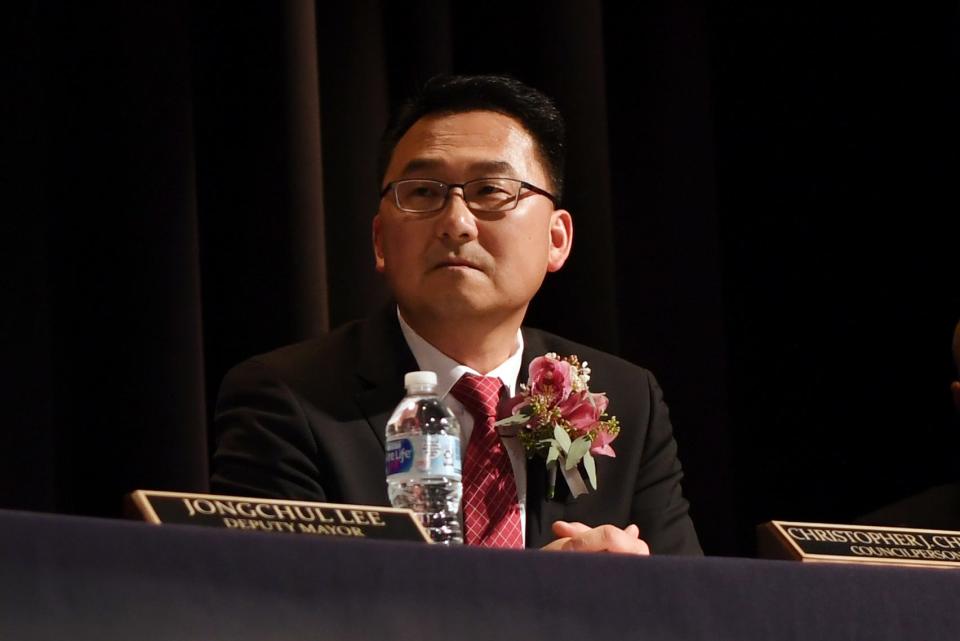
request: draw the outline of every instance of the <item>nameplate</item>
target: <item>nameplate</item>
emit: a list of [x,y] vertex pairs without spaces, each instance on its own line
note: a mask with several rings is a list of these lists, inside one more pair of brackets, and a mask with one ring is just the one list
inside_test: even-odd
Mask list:
[[133,516],[154,524],[197,525],[231,530],[346,538],[430,542],[429,536],[412,511],[407,509],[367,506],[175,492],[138,490],[128,495],[128,509],[133,508]]
[[806,562],[855,563],[927,567],[960,568],[960,532],[879,526],[862,526],[781,521],[772,521],[758,526],[758,551],[760,557],[795,560]]

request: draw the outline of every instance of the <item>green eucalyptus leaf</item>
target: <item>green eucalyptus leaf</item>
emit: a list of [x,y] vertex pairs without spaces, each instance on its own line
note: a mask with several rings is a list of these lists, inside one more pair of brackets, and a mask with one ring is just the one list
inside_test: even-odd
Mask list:
[[583,459],[584,466],[591,487],[595,490],[597,489],[596,468],[596,464],[595,460],[589,451],[584,454]]
[[571,439],[565,430],[559,426],[554,426],[554,436],[564,453],[569,452],[571,445]]
[[572,442],[568,450],[564,467],[568,470],[573,469],[588,452],[591,444],[590,438],[585,437],[580,437]]
[[495,426],[504,426],[519,425],[527,423],[529,421],[529,417],[522,414],[516,414],[496,421]]
[[560,454],[559,446],[554,442],[551,446],[548,453],[546,460],[548,466],[557,460]]

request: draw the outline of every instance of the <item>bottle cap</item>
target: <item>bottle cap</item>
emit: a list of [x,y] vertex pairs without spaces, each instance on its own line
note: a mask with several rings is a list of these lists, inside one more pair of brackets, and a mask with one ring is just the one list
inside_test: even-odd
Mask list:
[[407,390],[409,390],[426,386],[437,386],[437,376],[435,372],[431,371],[415,371],[406,373],[404,379],[404,385]]

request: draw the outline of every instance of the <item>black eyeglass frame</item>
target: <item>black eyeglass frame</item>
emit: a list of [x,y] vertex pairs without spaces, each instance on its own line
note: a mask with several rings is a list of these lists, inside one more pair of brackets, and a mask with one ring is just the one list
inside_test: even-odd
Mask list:
[[[507,180],[518,183],[521,189],[518,189],[512,205],[508,208],[493,210],[488,210],[470,207],[464,198],[465,205],[472,211],[487,213],[500,213],[514,210],[518,206],[520,198],[522,188],[546,197],[551,201],[555,209],[559,208],[559,202],[556,196],[544,189],[525,181],[519,179],[506,177],[484,177],[460,183],[447,183],[438,179],[416,178],[399,179],[388,183],[379,194],[381,199],[386,196],[389,191],[393,190],[395,204],[402,212],[426,214],[442,210],[447,204],[451,190],[458,186],[463,194],[466,186],[473,183],[494,180]],[[438,184],[445,188],[443,201],[436,209],[426,210],[412,210],[403,208],[400,204],[399,197],[395,188],[399,184],[412,181],[421,182],[430,182]]]

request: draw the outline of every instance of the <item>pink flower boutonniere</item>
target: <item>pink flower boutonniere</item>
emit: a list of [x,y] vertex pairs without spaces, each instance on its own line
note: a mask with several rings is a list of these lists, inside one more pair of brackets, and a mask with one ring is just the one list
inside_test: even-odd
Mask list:
[[539,455],[545,458],[550,477],[548,495],[553,497],[557,471],[561,471],[574,497],[586,492],[587,488],[577,467],[582,464],[591,488],[597,489],[596,466],[594,455],[616,457],[611,444],[621,430],[616,417],[606,418],[608,400],[605,394],[591,392],[588,387],[591,372],[587,362],[580,363],[575,354],[561,359],[556,353],[549,353],[533,360],[529,365],[529,382],[520,385],[519,393],[508,401],[507,410],[511,414],[495,423],[505,431],[515,429],[529,458]]

